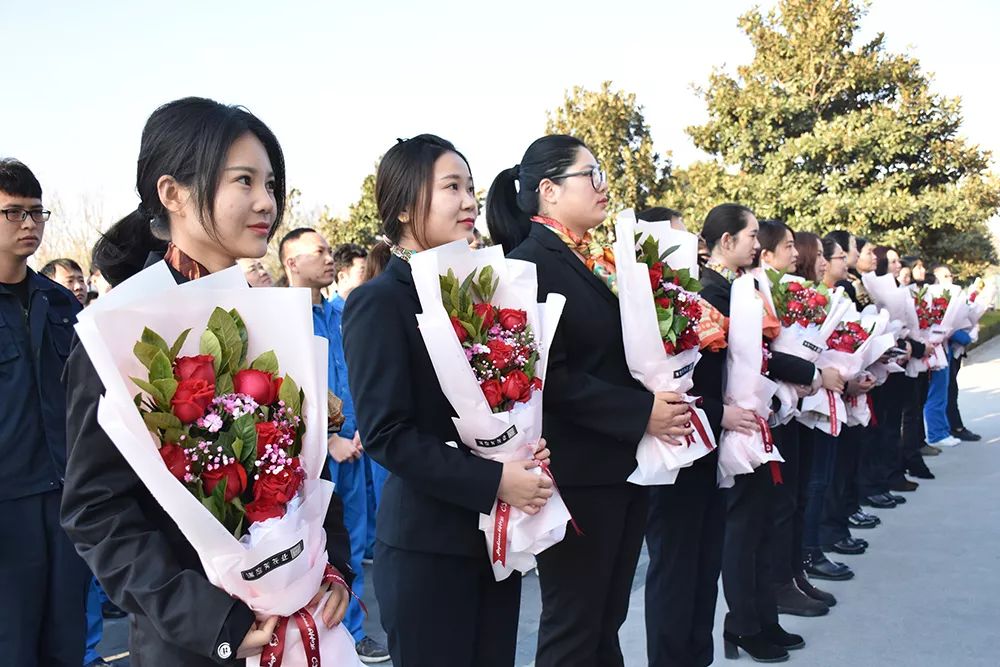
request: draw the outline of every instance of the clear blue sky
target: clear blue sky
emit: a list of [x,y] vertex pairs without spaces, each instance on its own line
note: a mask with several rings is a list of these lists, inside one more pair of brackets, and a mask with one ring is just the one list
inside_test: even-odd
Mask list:
[[[367,2],[231,2],[178,0],[162,3],[112,1],[81,3],[4,0],[0,5],[0,21],[6,35],[3,75],[4,104],[0,106],[0,154],[17,156],[37,171],[47,195],[58,195],[71,213],[84,196],[100,204],[109,219],[122,215],[138,204],[132,187],[142,124],[158,104],[192,93],[246,106],[272,126],[285,149],[290,184],[301,189],[308,205],[326,204],[341,212],[356,198],[361,180],[395,138],[433,131],[453,141],[469,157],[479,187],[486,187],[499,170],[518,161],[527,144],[543,132],[546,110],[559,106],[565,90],[574,85],[597,86],[605,78],[639,96],[659,150],[682,166],[700,157],[683,128],[704,119],[704,104],[692,92],[692,84],[704,84],[713,66],[741,64],[752,56],[748,41],[736,26],[736,17],[754,4],[748,0],[569,2],[409,2],[378,0]],[[911,51],[936,78],[935,91],[964,98],[965,135],[988,150],[1000,151],[1000,94],[993,75],[997,61],[995,31],[1000,22],[1000,3],[982,1],[876,0],[862,27],[864,38],[883,30],[893,51]]]

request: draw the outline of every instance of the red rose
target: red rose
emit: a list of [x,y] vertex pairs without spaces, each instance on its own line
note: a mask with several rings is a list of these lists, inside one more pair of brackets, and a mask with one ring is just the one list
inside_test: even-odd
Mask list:
[[522,310],[505,308],[499,310],[498,318],[501,328],[510,331],[519,331],[525,328],[527,321],[526,312]]
[[536,377],[531,380],[531,385],[533,390],[539,391],[543,388],[543,383],[542,378]]
[[654,293],[660,288],[664,277],[663,270],[663,264],[659,262],[656,262],[648,268],[648,273],[650,281],[651,287]]
[[276,401],[283,378],[277,378],[271,373],[253,369],[248,369],[237,372],[233,379],[235,393],[248,395],[256,401],[258,405],[265,406],[270,405]]
[[214,384],[201,379],[187,379],[180,381],[171,402],[173,414],[184,424],[193,423],[204,415],[215,396]]
[[494,325],[496,317],[496,309],[491,304],[483,303],[473,305],[474,313],[483,319],[483,329],[488,330]]
[[654,299],[655,304],[664,309],[669,310],[673,305],[669,297],[662,297]]
[[253,495],[255,500],[269,500],[287,504],[294,496],[301,484],[303,475],[297,458],[293,458],[290,464],[284,466],[280,472],[262,472],[254,484]]
[[828,304],[828,300],[827,297],[821,294],[817,294],[816,298],[816,302],[817,302],[819,306],[824,306],[824,307]]
[[802,304],[796,301],[791,301],[788,303],[787,310],[791,313],[800,313],[803,309]]
[[803,285],[797,282],[792,281],[788,283],[788,287],[787,288],[789,292],[793,293],[797,293],[805,289]]
[[663,343],[664,350],[667,355],[672,356],[676,354],[676,348],[674,343],[668,340],[664,340]]
[[468,331],[464,327],[459,319],[455,316],[451,316],[450,319],[456,335],[460,343],[463,343],[467,341],[469,337]]
[[188,461],[187,456],[183,448],[174,443],[165,443],[161,447],[159,451],[162,458],[169,471],[174,477],[183,482],[187,471]]
[[214,385],[216,380],[214,368],[214,357],[211,355],[196,355],[198,356],[178,357],[174,363],[174,372],[175,378],[179,381],[191,379],[200,379]]
[[257,454],[258,458],[264,455],[268,444],[273,445],[272,449],[281,446],[281,441],[285,435],[285,431],[279,428],[273,421],[255,423],[255,427],[257,434]]
[[531,380],[522,370],[515,370],[507,375],[502,384],[502,390],[504,398],[518,402],[526,402],[530,399],[531,391]]
[[497,407],[503,400],[503,394],[500,382],[494,379],[491,379],[484,382],[480,385],[484,395],[486,398],[491,408]]
[[515,350],[512,346],[499,339],[492,339],[487,342],[487,346],[490,350],[488,357],[489,362],[497,369],[501,370],[507,367],[513,358]]
[[284,516],[286,509],[284,504],[268,498],[260,500],[255,500],[250,502],[245,505],[245,511],[250,523],[259,523],[271,518],[279,518]]
[[224,499],[227,503],[242,494],[247,485],[247,474],[243,465],[237,462],[232,462],[209,471],[203,471],[201,475],[205,493],[209,495],[222,480],[226,480]]

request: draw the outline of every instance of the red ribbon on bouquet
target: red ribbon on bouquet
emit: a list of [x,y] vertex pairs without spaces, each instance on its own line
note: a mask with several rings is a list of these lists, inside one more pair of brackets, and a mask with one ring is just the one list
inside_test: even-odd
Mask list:
[[[693,406],[689,408],[689,413],[691,416],[691,422],[698,434],[701,438],[703,443],[707,446],[710,451],[714,449],[711,441],[708,436],[704,426],[697,413],[696,409]],[[688,446],[695,443],[695,439],[691,433],[686,436]]]
[[[772,453],[774,446],[773,434],[766,420],[759,415],[755,415],[760,431],[763,442],[765,453]],[[780,465],[778,461],[768,461],[771,473],[773,485],[783,484],[783,480]]]
[[866,398],[870,413],[870,422],[869,422],[871,426],[878,426],[878,421],[876,415],[872,396],[869,392],[867,395],[866,393]]
[[826,390],[828,396],[828,400],[830,411],[830,435],[834,437],[838,436],[839,421],[836,408],[836,395],[830,390]]
[[[321,660],[317,625],[311,613],[304,607],[291,615],[280,619],[269,643],[262,651],[260,661],[261,667],[281,667],[285,646],[285,638],[289,619],[294,619],[299,630],[307,663],[312,667],[321,667]],[[345,580],[335,568],[328,564],[324,573],[322,582],[329,584],[336,583],[345,587],[360,604],[366,616],[368,612],[364,604],[350,588]]]

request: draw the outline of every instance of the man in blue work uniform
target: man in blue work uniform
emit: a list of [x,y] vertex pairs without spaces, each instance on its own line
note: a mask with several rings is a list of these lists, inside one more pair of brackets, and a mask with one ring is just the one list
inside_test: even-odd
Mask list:
[[[332,250],[323,236],[310,228],[299,228],[289,232],[280,242],[279,253],[290,287],[304,287],[312,290],[314,333],[329,340],[329,359],[328,382],[330,390],[343,401],[342,409],[345,420],[339,432],[330,434],[328,463],[336,491],[344,504],[344,522],[350,535],[351,547],[351,566],[357,576],[352,584],[356,596],[361,597],[364,584],[363,559],[367,540],[368,508],[363,450],[357,430],[353,403],[349,388],[341,334],[341,313],[332,302],[325,299],[321,291],[332,284],[335,276]],[[354,638],[359,658],[364,663],[388,662],[389,654],[385,647],[366,635],[363,628],[364,614],[358,601],[353,599],[343,622]]]
[[60,379],[70,348],[74,324],[81,305],[70,291],[27,267],[28,258],[38,249],[50,213],[43,208],[41,186],[30,170],[18,160],[0,158],[0,392],[3,408],[0,417],[0,620],[0,653],[4,663],[21,667],[80,667],[84,662],[85,602],[90,573],[60,526],[60,500],[66,462],[65,389]]

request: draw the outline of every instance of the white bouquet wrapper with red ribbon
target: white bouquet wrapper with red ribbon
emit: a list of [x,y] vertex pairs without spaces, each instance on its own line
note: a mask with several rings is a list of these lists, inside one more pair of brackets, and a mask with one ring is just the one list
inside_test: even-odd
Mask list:
[[[661,253],[671,248],[677,248],[663,260],[673,270],[688,269],[694,278],[698,275],[697,250],[699,241],[695,235],[672,229],[668,222],[636,222],[633,210],[629,209],[619,214],[616,220],[616,241],[614,245],[617,281],[625,355],[632,376],[651,392],[673,392],[686,395],[693,385],[693,372],[701,356],[699,348],[687,350],[675,355],[667,355],[661,338],[647,265],[636,258],[636,232],[643,234],[639,241],[651,236],[656,240]],[[679,471],[712,451],[717,446],[706,413],[695,405],[695,398],[688,397],[694,431],[682,445],[671,445],[650,434],[645,434],[636,449],[637,466],[627,480],[638,486],[673,484]]]
[[[869,339],[864,347],[863,373],[878,381],[878,376],[872,370],[885,365],[878,362],[884,354],[895,346],[896,337],[889,329],[891,321],[888,311],[871,305],[863,310],[860,316],[861,325],[869,332]],[[868,426],[872,421],[874,414],[872,410],[873,404],[870,392],[860,395],[844,396],[846,412],[846,426]]]
[[[150,267],[118,286],[80,315],[76,330],[106,390],[98,405],[98,422],[155,499],[171,517],[197,553],[209,582],[246,603],[260,617],[283,616],[282,630],[292,616],[299,630],[288,632],[283,639],[283,666],[294,667],[323,664],[341,666],[359,664],[352,637],[342,625],[329,629],[302,610],[319,589],[328,568],[324,522],[334,485],[318,477],[326,460],[327,390],[327,341],[312,334],[311,299],[307,289],[249,289],[241,270],[237,267],[179,286],[163,262]],[[216,307],[237,308],[251,334],[249,351],[255,355],[271,349],[280,357],[283,372],[294,376],[305,396],[302,417],[307,421],[300,461],[307,476],[284,516],[253,525],[248,534],[238,541],[169,471],[158,451],[158,442],[148,430],[133,401],[130,376],[142,376],[144,370],[131,350],[146,326],[172,338],[187,328],[202,328]],[[197,355],[198,340],[188,340],[181,352]],[[259,665],[259,656],[247,660],[251,667]]]
[[[956,319],[953,332],[968,329],[972,342],[978,341],[979,327],[979,322],[984,314],[990,309],[996,297],[996,283],[992,281],[987,282],[979,279],[965,291],[965,304],[960,314]],[[963,352],[965,347],[952,343],[953,354],[957,359]],[[978,284],[982,284],[982,289],[977,288]]]
[[939,370],[947,368],[949,364],[945,344],[950,336],[968,319],[969,311],[966,293],[957,286],[929,285],[925,297],[927,301],[942,296],[947,293],[950,297],[950,301],[940,323],[934,324],[926,330],[921,330],[924,342],[931,347],[922,367],[919,360],[910,360],[920,370]]
[[776,465],[784,460],[774,443],[768,422],[771,412],[771,400],[777,389],[777,384],[762,374],[763,354],[763,301],[756,288],[753,275],[747,273],[734,281],[731,294],[726,379],[724,402],[756,413],[759,430],[749,435],[733,431],[724,431],[719,441],[718,482],[721,488],[733,487],[737,475],[753,473],[762,463],[770,465],[775,482],[780,482],[780,470]]
[[[830,300],[827,306],[827,317],[822,325],[810,324],[806,326],[794,323],[787,327],[783,326],[777,337],[771,343],[771,350],[788,354],[815,363],[821,352],[827,349],[826,340],[853,305],[844,294],[843,288],[838,288],[830,294]],[[776,394],[781,404],[775,417],[778,424],[785,425],[799,415],[799,395],[791,384],[779,381]],[[770,288],[770,279],[765,270],[758,269],[754,271],[761,286],[767,286],[763,293],[774,313],[776,311]],[[804,279],[786,273],[782,278],[782,283],[795,282],[805,283]]]
[[[441,388],[458,417],[453,419],[461,441],[476,455],[499,462],[526,461],[533,457],[542,434],[542,403],[548,354],[565,302],[562,295],[550,294],[545,303],[538,303],[536,269],[533,263],[506,259],[499,246],[472,251],[463,240],[415,254],[411,259],[412,275],[423,312],[417,316],[419,328]],[[528,324],[535,336],[540,352],[534,371],[543,381],[543,391],[534,391],[527,403],[519,403],[510,411],[494,413],[482,391],[442,302],[440,277],[452,270],[460,281],[489,265],[500,282],[490,303],[499,308],[515,308],[526,312]],[[556,487],[553,494],[538,514],[529,515],[498,499],[489,515],[481,514],[480,521],[495,578],[504,580],[515,571],[526,572],[536,567],[535,556],[564,538],[570,514]],[[550,474],[546,468],[535,468],[537,475]]]
[[[920,329],[919,320],[914,302],[914,293],[910,288],[897,285],[895,278],[890,273],[879,277],[870,272],[862,275],[863,285],[876,305],[887,310],[890,314],[891,319],[901,323],[902,327],[898,331],[898,337],[903,338],[908,337],[929,345],[928,337],[929,331]],[[904,367],[904,371],[908,377],[915,377],[929,367],[925,359],[915,359],[911,358]]]

